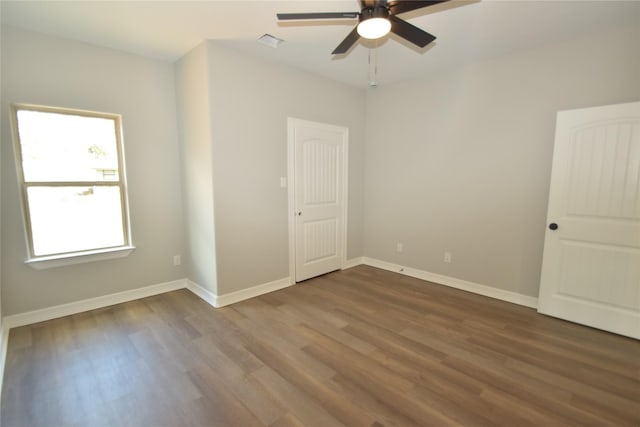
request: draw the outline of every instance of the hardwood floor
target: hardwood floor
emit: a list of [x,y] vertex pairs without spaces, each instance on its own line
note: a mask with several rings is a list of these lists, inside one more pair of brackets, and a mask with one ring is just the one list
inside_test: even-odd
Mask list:
[[640,342],[536,314],[534,310],[364,266],[316,278],[289,288],[217,310],[184,289],[174,292],[11,330],[2,398],[2,426],[14,426],[425,426],[469,425],[473,426],[640,425]]

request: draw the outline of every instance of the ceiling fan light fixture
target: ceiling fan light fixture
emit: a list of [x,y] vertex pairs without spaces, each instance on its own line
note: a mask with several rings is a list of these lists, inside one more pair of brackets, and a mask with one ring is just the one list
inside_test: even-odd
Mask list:
[[385,18],[378,17],[376,18],[370,18],[362,21],[358,24],[357,31],[360,36],[367,39],[377,39],[382,37],[389,33],[391,28],[391,24],[389,20]]
[[391,28],[391,23],[389,20],[389,10],[384,7],[376,7],[372,8],[366,8],[362,10],[360,17],[360,21],[357,27],[357,33],[362,37],[368,39],[378,39],[388,34]]

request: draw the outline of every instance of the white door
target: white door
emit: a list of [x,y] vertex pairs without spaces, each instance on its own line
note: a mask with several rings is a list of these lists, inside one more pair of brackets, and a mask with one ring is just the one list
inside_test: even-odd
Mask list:
[[294,177],[289,189],[290,199],[290,250],[290,263],[293,270],[292,276],[297,282],[342,268],[344,263],[346,248],[346,194],[348,129],[340,127],[290,118],[288,122],[289,138],[289,177]]
[[623,335],[640,338],[640,102],[625,104],[558,112],[542,271],[538,307],[539,312]]

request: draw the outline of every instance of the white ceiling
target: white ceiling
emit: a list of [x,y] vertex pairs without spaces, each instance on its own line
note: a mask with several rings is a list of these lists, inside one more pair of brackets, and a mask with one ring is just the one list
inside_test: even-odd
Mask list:
[[[371,51],[372,42],[360,42],[346,55],[334,58],[330,53],[352,29],[356,21],[301,23],[277,23],[275,12],[359,11],[358,0],[336,1],[211,0],[207,1],[26,1],[1,0],[1,23],[47,34],[55,35],[173,62],[204,40],[217,40],[230,47],[312,72],[359,87],[368,86],[368,53],[377,53],[379,85],[400,80],[471,61],[484,60],[518,50],[530,48],[615,26],[640,25],[640,1],[569,1],[549,0],[527,1],[513,0],[453,1],[401,15],[407,21],[437,36],[437,40],[424,49],[416,48],[393,35],[388,36],[380,42],[377,49]],[[257,43],[256,39],[265,33],[284,39],[285,43],[276,49]]]

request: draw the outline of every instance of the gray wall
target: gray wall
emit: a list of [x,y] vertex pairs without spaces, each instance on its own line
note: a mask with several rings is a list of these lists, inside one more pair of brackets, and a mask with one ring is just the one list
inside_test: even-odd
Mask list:
[[[173,65],[84,44],[5,27],[2,33],[2,189],[2,224],[1,269],[3,316],[188,277],[219,295],[288,277],[287,190],[279,187],[279,177],[287,175],[286,118],[293,117],[344,126],[350,129],[348,258],[366,256],[532,296],[537,296],[556,110],[631,101],[640,98],[640,60],[637,49],[638,29],[617,29],[435,74],[365,92],[314,75],[234,51],[214,42],[204,43]],[[133,237],[137,248],[129,258],[37,271],[23,264],[26,252],[8,117],[9,102],[23,102],[121,113],[123,118]],[[181,253],[186,264],[177,268],[172,265],[172,255]],[[443,251],[453,252],[453,264],[442,263]],[[404,243],[404,253],[395,253],[396,242]]]
[[218,294],[217,288],[213,182],[213,162],[211,132],[211,101],[209,67],[209,58],[206,44],[201,44],[178,61],[175,66],[178,119],[180,134],[183,198],[185,213],[185,229],[188,244],[187,271],[189,279],[213,293]]
[[[186,277],[185,268],[172,265],[172,255],[184,253],[184,245],[176,106],[173,65],[80,43],[11,28],[4,26],[2,32],[1,58],[2,92],[2,293],[3,315],[9,315],[178,279]],[[133,242],[137,248],[128,258],[37,271],[23,264],[27,253],[24,236],[14,161],[13,145],[8,124],[10,102],[30,103],[102,111],[122,114]]]
[[[537,296],[541,264],[556,112],[560,110],[632,101],[640,98],[640,33],[637,27],[609,31],[439,73],[369,91],[367,101],[367,144],[365,162],[365,205],[364,254],[369,257],[531,296]],[[443,263],[443,251],[453,252],[453,263]],[[395,253],[397,242],[404,243],[404,253]]]
[[218,291],[220,295],[283,278],[289,277],[287,211],[287,188],[280,188],[280,177],[287,176],[287,116],[349,127],[349,182],[347,256],[351,258],[362,255],[363,158],[365,119],[365,95],[363,91],[285,66],[252,57],[208,41],[211,103],[211,127],[213,146],[213,170],[216,248],[218,275]]

